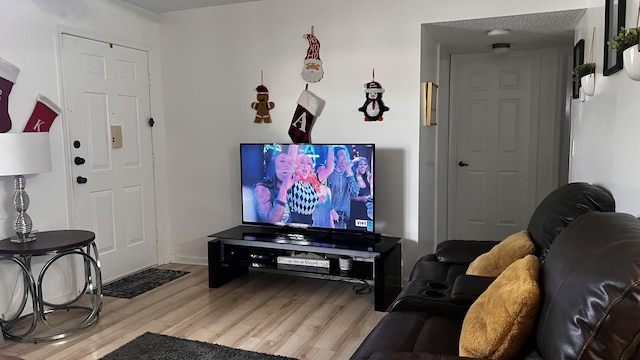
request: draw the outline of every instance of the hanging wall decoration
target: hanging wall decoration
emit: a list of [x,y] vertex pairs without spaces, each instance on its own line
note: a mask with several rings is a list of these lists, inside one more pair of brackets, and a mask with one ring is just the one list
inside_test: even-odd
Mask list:
[[319,54],[320,44],[314,33],[314,28],[312,25],[310,34],[304,34],[303,38],[307,39],[309,44],[306,56],[304,60],[303,68],[301,74],[303,79],[307,82],[315,83],[320,81],[323,78],[324,72]]
[[[573,68],[574,70],[580,65],[584,64],[584,39],[580,39],[574,46],[573,51]],[[573,78],[572,87],[572,99],[579,99],[580,93],[581,79],[574,74]]]
[[437,125],[438,105],[438,85],[430,81],[421,83],[421,94],[420,98],[421,104],[421,112],[422,124],[425,126],[433,126]]
[[256,115],[254,121],[256,123],[271,123],[272,121],[270,117],[270,110],[275,107],[275,103],[269,101],[269,93],[267,88],[263,84],[263,73],[261,70],[261,83],[256,89],[257,93],[256,98],[257,101],[251,103],[251,108],[256,110]]
[[364,121],[383,121],[383,112],[391,110],[382,102],[382,94],[385,92],[380,83],[375,81],[375,69],[372,70],[372,81],[364,85],[365,89],[365,103],[357,110],[365,114]]
[[596,28],[594,26],[593,30],[591,46],[589,56],[587,62],[579,66],[573,70],[574,76],[580,78],[581,88],[585,95],[593,96],[595,92],[595,75],[596,65],[593,59],[593,50],[595,43],[595,32]]
[[8,106],[9,96],[13,86],[16,83],[20,70],[17,66],[0,57],[0,133],[8,132],[12,127],[12,122],[8,110]]
[[24,128],[23,132],[49,132],[51,125],[61,112],[60,107],[43,94],[38,94],[36,98],[36,103],[31,115]]
[[316,119],[320,114],[326,102],[305,88],[302,92],[297,101],[297,104],[288,133],[291,139],[295,143],[311,143],[310,136],[311,129]]
[[618,54],[622,54],[622,65],[625,72],[632,80],[640,81],[640,50],[639,46],[640,32],[640,6],[638,10],[635,27],[626,28],[621,27],[617,35],[607,42],[610,51],[617,51]]
[[626,7],[626,0],[605,0],[605,15],[604,38],[604,51],[603,72],[603,76],[608,76],[613,74],[622,69],[623,65],[622,53],[617,49],[612,48],[608,46],[608,42],[613,40],[620,29],[625,27]]

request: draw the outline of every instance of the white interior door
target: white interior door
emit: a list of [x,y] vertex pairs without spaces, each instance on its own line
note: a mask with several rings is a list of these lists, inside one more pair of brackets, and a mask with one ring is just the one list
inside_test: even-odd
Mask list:
[[449,212],[449,238],[474,240],[493,239],[499,240],[510,234],[526,228],[530,212],[530,199],[535,183],[535,166],[530,166],[530,150],[532,114],[531,108],[532,98],[532,59],[527,56],[512,55],[501,58],[483,54],[453,56],[451,74],[452,164],[450,164],[453,193],[450,197]]
[[74,224],[75,228],[94,230],[102,264],[103,281],[109,281],[144,268],[157,264],[156,230],[151,127],[147,124],[150,117],[149,84],[147,52],[64,34],[62,40],[63,81],[66,99],[66,109],[71,147],[74,211]]

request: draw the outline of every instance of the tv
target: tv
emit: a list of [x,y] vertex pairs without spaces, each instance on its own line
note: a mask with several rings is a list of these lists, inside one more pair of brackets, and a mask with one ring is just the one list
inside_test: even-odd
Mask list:
[[356,234],[375,240],[374,182],[375,145],[346,143],[324,144],[254,143],[241,143],[240,148],[242,200],[242,214],[243,224],[267,225],[278,227],[294,228],[310,230],[306,233],[325,234],[348,234],[351,241]]

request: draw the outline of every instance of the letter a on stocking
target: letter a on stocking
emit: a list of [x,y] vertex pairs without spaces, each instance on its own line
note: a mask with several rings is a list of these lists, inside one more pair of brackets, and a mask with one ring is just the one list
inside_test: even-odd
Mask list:
[[8,98],[13,86],[17,80],[20,69],[16,66],[2,58],[0,58],[0,133],[8,132],[12,127],[12,123],[8,111]]
[[310,132],[316,118],[320,113],[324,105],[324,101],[308,90],[303,90],[297,102],[297,105],[288,133],[291,139],[295,143],[310,143]]

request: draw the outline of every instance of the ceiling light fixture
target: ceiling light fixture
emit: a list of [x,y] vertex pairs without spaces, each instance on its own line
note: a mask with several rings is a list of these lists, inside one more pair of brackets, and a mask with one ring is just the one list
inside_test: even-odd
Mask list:
[[494,55],[499,56],[504,56],[508,55],[511,51],[511,47],[509,43],[493,43],[491,51]]
[[494,29],[487,32],[488,36],[500,36],[507,35],[509,34],[509,30],[505,29]]

